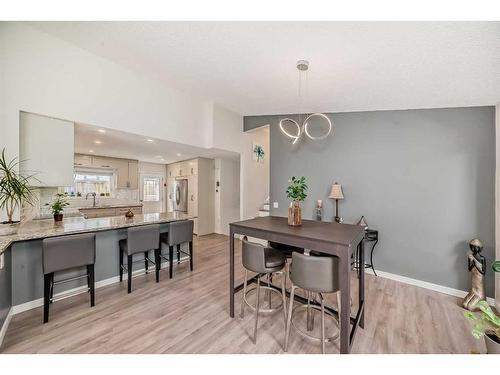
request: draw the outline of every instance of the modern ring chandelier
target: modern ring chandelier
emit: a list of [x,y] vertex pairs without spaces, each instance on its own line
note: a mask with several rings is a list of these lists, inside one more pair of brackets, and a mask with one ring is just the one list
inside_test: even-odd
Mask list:
[[[279,125],[282,132],[288,137],[293,139],[292,144],[296,144],[303,134],[312,140],[321,140],[328,137],[332,131],[333,127],[331,120],[323,113],[314,113],[307,116],[301,125],[299,125],[300,119],[300,113],[298,122],[290,118],[285,118],[279,121]],[[310,131],[309,127],[311,123],[311,119],[315,118],[319,118],[325,120],[328,127],[328,129],[325,134],[318,136],[313,136]],[[309,66],[309,62],[305,60],[299,60],[296,65],[299,72],[299,114],[300,112],[300,107],[302,96],[302,73],[306,74]],[[287,123],[295,125],[296,132],[292,133],[286,130],[285,126]]]

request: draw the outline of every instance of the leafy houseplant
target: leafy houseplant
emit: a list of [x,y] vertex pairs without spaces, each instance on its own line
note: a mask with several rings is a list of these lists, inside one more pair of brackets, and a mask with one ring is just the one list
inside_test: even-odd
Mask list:
[[288,210],[288,225],[293,226],[301,226],[301,211],[300,202],[305,200],[307,196],[307,190],[308,188],[306,184],[305,177],[297,177],[293,176],[290,181],[290,185],[287,187],[286,192],[287,198],[291,200],[290,206]]
[[[477,315],[469,311],[465,312],[464,316],[468,319],[475,322],[472,331],[473,336],[478,339],[484,336],[488,354],[500,354],[500,317],[495,314],[487,302],[482,300],[477,303],[477,307],[480,309],[481,313]],[[496,272],[500,272],[500,261],[495,261],[492,266],[493,270]]]
[[21,209],[24,204],[32,206],[36,200],[36,196],[33,188],[30,183],[34,175],[24,176],[16,171],[22,162],[16,158],[7,161],[4,147],[0,157],[0,209],[5,210],[8,218],[8,220],[0,224],[0,235],[10,235],[16,233],[20,222],[12,220],[16,209]]
[[63,217],[63,213],[64,207],[68,206],[70,204],[67,200],[67,195],[65,194],[57,193],[55,199],[50,206],[51,207],[55,222],[56,221],[62,221]]

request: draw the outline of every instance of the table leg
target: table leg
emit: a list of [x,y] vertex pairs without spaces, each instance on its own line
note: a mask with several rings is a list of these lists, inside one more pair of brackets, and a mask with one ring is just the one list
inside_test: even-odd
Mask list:
[[340,354],[348,354],[350,350],[350,301],[350,270],[351,272],[350,258],[349,254],[345,254],[339,258],[339,285],[341,293],[341,306],[339,314],[340,316]]
[[[365,282],[365,268],[364,263],[365,265],[364,252],[364,240],[361,240],[361,241],[358,246],[359,248],[359,259],[361,267],[360,266],[359,289],[359,296],[358,306],[362,307],[361,306],[364,300]],[[364,328],[364,308],[363,310],[360,319],[360,320],[359,324],[361,328]]]
[[229,238],[230,246],[230,255],[229,259],[230,267],[229,287],[230,299],[230,317],[234,319],[234,233],[232,229],[230,229],[230,234]]

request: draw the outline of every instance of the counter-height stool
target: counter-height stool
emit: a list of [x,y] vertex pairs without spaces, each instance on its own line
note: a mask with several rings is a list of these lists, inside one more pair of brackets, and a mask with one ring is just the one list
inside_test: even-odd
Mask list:
[[[246,235],[242,241],[242,262],[245,269],[244,282],[241,306],[241,317],[244,317],[245,304],[254,311],[255,320],[254,325],[253,342],[256,343],[257,337],[258,317],[259,313],[273,313],[283,308],[285,325],[286,327],[286,302],[285,277],[283,271],[285,265],[286,259],[282,252],[272,248],[264,246],[258,243],[248,241]],[[281,274],[281,293],[276,289],[271,287],[269,278],[273,274]],[[266,290],[269,294],[268,309],[262,309],[260,305],[260,290],[261,288]],[[248,271],[257,273],[257,280],[256,287],[247,290],[248,275]],[[282,300],[281,304],[271,309],[271,291],[281,296]],[[254,307],[247,300],[247,294],[255,289],[256,293],[256,302]],[[268,275],[268,285],[261,286],[261,277]]]
[[[43,322],[47,324],[49,317],[49,305],[57,300],[82,293],[81,291],[66,294],[54,299],[53,295],[54,291],[54,286],[60,284],[79,279],[87,278],[88,289],[84,292],[90,292],[90,298],[91,306],[95,306],[95,286],[94,275],[95,253],[95,233],[80,234],[49,238],[42,240],[42,262],[44,278],[44,307]],[[54,276],[55,272],[67,270],[86,266],[87,273],[80,276],[54,281]]]
[[284,255],[286,259],[285,270],[285,289],[286,287],[286,278],[288,277],[289,271],[289,264],[290,264],[293,252],[295,252],[304,253],[304,249],[302,248],[277,242],[269,241],[268,242],[268,246],[271,248],[278,250]]
[[[287,352],[291,326],[301,335],[321,342],[322,346],[322,353],[325,353],[325,344],[337,338],[339,333],[327,338],[325,336],[325,318],[324,293],[336,293],[339,313],[341,308],[340,303],[338,264],[338,258],[331,256],[324,256],[306,255],[294,252],[292,256],[292,260],[290,276],[292,282],[285,336],[285,345],[284,350]],[[310,316],[309,309],[312,308],[321,311],[321,338],[315,337],[301,330],[294,324],[293,315],[297,309],[307,309],[307,330],[311,330],[309,322]],[[300,288],[308,292],[308,297],[312,294],[316,294],[321,302],[319,307],[310,303],[293,308],[294,299],[294,295],[297,288]],[[327,313],[336,323],[339,326],[338,320],[328,312]]]
[[[127,229],[127,238],[119,240],[119,255],[120,283],[123,279],[123,271],[126,270],[128,274],[128,293],[131,293],[132,289],[132,273],[133,263],[141,262],[143,260],[133,261],[133,255],[139,253],[143,253],[144,257],[145,273],[148,274],[148,263],[157,264],[148,257],[149,251],[153,250],[155,253],[155,260],[158,254],[160,245],[159,239],[160,237],[160,228],[159,224],[149,224],[147,225],[131,227]],[[156,266],[156,282],[159,282],[159,270]],[[123,257],[125,253],[127,256],[127,267],[123,263]]]
[[[180,254],[182,253],[189,256],[190,266],[190,270],[193,271],[193,232],[194,220],[183,220],[179,221],[168,223],[168,232],[161,234],[161,242],[167,245],[169,249],[169,254],[168,258],[162,255],[161,248],[156,258],[157,270],[159,270],[161,264],[160,263],[162,258],[169,262],[169,277],[173,278],[173,254],[174,246],[176,246],[177,254],[177,262],[180,263]],[[181,250],[181,245],[188,242],[189,246],[189,254]]]

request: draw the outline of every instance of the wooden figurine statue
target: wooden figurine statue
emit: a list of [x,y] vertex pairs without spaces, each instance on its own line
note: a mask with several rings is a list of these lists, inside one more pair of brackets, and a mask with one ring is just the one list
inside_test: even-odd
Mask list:
[[484,279],[484,275],[486,271],[486,259],[481,253],[483,246],[479,239],[474,239],[469,242],[469,246],[471,251],[468,255],[468,269],[471,274],[471,290],[463,300],[462,305],[465,309],[472,311],[477,311],[478,309],[476,306],[477,302],[485,299]]

